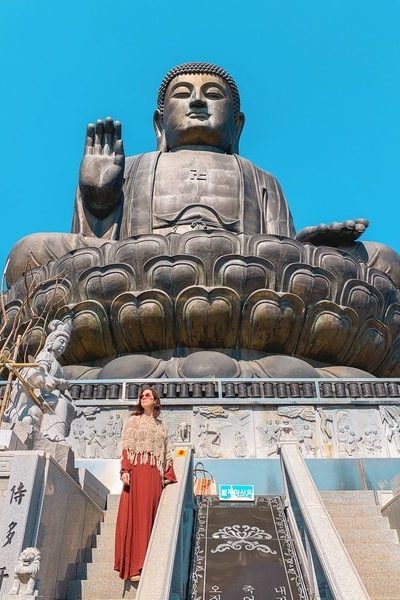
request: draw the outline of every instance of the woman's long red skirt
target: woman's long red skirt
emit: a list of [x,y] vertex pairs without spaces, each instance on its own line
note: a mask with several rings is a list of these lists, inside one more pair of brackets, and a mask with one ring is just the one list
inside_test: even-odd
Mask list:
[[117,518],[115,537],[115,556],[114,569],[119,572],[120,577],[125,580],[129,579],[135,575],[139,575],[143,566],[148,545],[162,490],[162,483],[160,473],[156,466],[148,464],[138,464],[131,467],[129,486],[124,485],[121,494]]

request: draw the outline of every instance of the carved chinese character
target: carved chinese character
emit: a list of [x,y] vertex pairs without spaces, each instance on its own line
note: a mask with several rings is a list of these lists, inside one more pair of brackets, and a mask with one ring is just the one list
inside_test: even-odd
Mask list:
[[17,488],[15,484],[11,489],[10,505],[13,501],[19,504],[20,505],[23,499],[27,492],[27,491],[24,487],[24,485],[21,481],[18,486]]
[[2,587],[3,581],[4,578],[9,577],[8,573],[6,571],[6,567],[0,567],[0,592]]
[[17,522],[11,521],[8,527],[8,531],[6,535],[6,541],[3,545],[2,547],[4,547],[10,544],[15,534],[15,529],[17,525]]

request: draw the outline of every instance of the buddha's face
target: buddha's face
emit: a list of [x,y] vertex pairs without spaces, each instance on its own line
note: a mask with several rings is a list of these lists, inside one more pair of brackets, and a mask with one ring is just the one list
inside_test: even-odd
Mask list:
[[237,143],[242,127],[242,115],[235,117],[231,93],[228,85],[224,80],[217,76],[209,74],[189,74],[176,76],[170,83],[166,92],[163,116],[158,115],[158,125],[163,134],[167,150],[172,151],[187,146],[203,146],[230,153]]

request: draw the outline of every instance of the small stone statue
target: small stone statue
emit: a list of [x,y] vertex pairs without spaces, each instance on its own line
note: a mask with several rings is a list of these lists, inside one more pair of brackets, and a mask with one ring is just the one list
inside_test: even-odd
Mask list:
[[31,597],[37,597],[37,591],[34,590],[36,580],[40,567],[41,553],[36,547],[27,547],[20,553],[17,564],[14,570],[14,582],[8,596],[17,597],[23,596],[24,598]]
[[5,420],[14,424],[20,422],[31,430],[40,431],[42,436],[53,442],[64,441],[68,435],[70,426],[75,414],[75,409],[72,403],[72,399],[67,391],[68,383],[63,377],[63,370],[58,360],[65,350],[70,338],[71,328],[70,323],[56,320],[49,323],[50,333],[46,339],[44,347],[34,361],[38,366],[25,368],[21,372],[22,377],[30,388],[40,391],[39,402],[35,403],[32,397],[22,383],[18,379],[14,382],[11,394],[11,402],[5,414]]
[[191,427],[189,426],[191,425],[186,422],[181,422],[176,426],[175,441],[178,442],[184,443],[190,441],[191,431]]

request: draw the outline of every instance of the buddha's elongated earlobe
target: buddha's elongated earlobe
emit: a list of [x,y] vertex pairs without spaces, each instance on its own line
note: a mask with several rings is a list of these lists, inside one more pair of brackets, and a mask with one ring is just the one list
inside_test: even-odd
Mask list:
[[163,118],[161,112],[157,109],[154,113],[153,120],[153,124],[156,136],[157,144],[157,150],[163,152],[167,152],[167,145],[165,136],[165,132],[163,124]]
[[230,152],[232,154],[239,154],[239,142],[240,138],[245,122],[245,117],[244,113],[240,112],[239,112],[236,118],[235,123],[235,129],[234,138],[231,145]]

